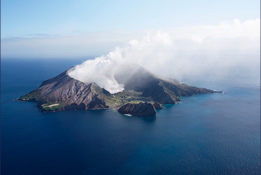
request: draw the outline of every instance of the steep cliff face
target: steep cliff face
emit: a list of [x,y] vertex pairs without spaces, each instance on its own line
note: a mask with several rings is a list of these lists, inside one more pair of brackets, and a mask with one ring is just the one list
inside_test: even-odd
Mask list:
[[137,91],[142,93],[141,96],[146,97],[150,97],[154,100],[152,101],[158,102],[161,104],[174,104],[180,101],[179,97],[184,96],[189,96],[197,94],[200,94],[213,93],[214,91],[208,89],[195,87],[186,85],[187,84],[182,84],[175,80],[165,79],[159,77],[147,71],[143,68],[139,66],[132,74],[128,79],[120,83],[124,83],[124,87],[126,88],[124,89]]
[[153,105],[156,110],[161,109],[163,109],[162,105],[160,103],[156,102],[153,104]]
[[118,112],[122,114],[129,114],[140,117],[151,117],[156,115],[156,111],[154,106],[150,103],[148,103],[144,102],[146,103],[133,104],[129,104],[131,103],[126,104],[120,108],[119,108]]
[[191,86],[185,85],[187,84],[182,84],[168,80],[163,80],[159,79],[153,83],[148,87],[143,90],[142,96],[148,97],[148,96],[152,97],[152,98],[155,102],[159,102],[161,104],[174,104],[180,101],[180,98],[178,97],[186,96],[190,96],[198,94],[203,94],[214,93],[214,91],[207,89],[203,88],[199,88]]
[[81,109],[85,110],[90,109],[104,109],[108,108],[101,96],[106,95],[104,96],[108,96],[111,94],[105,90],[100,88],[94,83],[85,84],[68,76],[67,71],[66,71],[51,79],[45,81],[41,84],[39,88],[33,91],[26,95],[20,97],[19,100],[30,101],[34,101],[39,103],[40,105],[45,104],[61,104],[59,110],[66,109]]

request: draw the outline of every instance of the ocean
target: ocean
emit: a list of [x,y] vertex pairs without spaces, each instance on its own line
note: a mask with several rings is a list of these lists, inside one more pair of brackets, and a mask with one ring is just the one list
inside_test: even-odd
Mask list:
[[259,81],[236,81],[232,79],[215,81],[205,80],[192,80],[187,84],[224,91],[228,94],[217,94],[199,95],[183,98],[181,103],[174,105],[166,105],[164,109],[158,110],[157,117],[141,118],[122,115],[113,110],[87,111],[65,111],[53,113],[41,113],[34,103],[13,100],[37,88],[43,80],[53,77],[71,67],[82,62],[84,60],[41,60],[3,59],[1,63],[1,174],[6,175],[101,175],[109,174],[116,175],[230,175],[260,175],[260,86]]

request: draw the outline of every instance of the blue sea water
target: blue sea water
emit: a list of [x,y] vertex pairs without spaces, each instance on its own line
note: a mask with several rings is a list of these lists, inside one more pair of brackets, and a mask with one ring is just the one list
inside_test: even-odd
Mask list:
[[182,103],[175,105],[166,105],[164,109],[157,111],[157,117],[147,118],[127,117],[112,110],[90,111],[65,111],[54,113],[41,113],[35,103],[14,101],[14,99],[38,87],[42,81],[52,77],[76,64],[81,63],[81,60],[69,60],[61,62],[60,60],[2,60],[1,71],[1,174],[5,175],[36,174],[51,175],[55,174],[68,175],[76,174],[83,175],[109,174],[118,175],[162,175],[166,174],[177,175],[260,175],[260,88],[259,83],[253,83],[226,81],[217,82],[213,81],[195,81],[193,85],[226,91],[227,94],[196,95],[191,97],[182,98]]

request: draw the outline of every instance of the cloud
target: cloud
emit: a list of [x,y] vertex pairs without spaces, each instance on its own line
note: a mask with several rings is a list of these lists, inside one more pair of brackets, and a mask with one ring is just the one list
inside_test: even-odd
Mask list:
[[95,56],[108,53],[111,50],[117,45],[122,45],[120,44],[125,43],[132,38],[133,38],[134,34],[127,32],[121,32],[92,32],[84,34],[68,36],[50,35],[42,36],[44,35],[37,35],[35,34],[26,38],[18,37],[9,38],[5,38],[1,39],[2,54],[2,58],[65,58],[82,58],[91,56]]
[[[217,26],[211,26],[189,27],[168,29],[164,29],[160,31],[152,31],[139,40],[130,40],[126,45],[117,47],[106,55],[98,57],[93,60],[88,60],[82,64],[77,66],[71,71],[69,75],[84,82],[95,82],[102,87],[114,93],[123,90],[124,86],[116,81],[115,74],[123,64],[137,64],[158,75],[167,77],[176,78],[180,80],[188,78],[210,77],[215,78],[221,78],[229,74],[237,69],[245,70],[250,69],[259,65],[259,41],[260,19],[241,22],[237,19],[230,23],[222,23]],[[127,76],[128,71],[124,72]]]
[[232,22],[223,22],[215,26],[204,26],[184,27],[168,28],[157,30],[131,31],[92,32],[81,34],[77,34],[70,36],[48,35],[44,34],[38,35],[37,34],[31,35],[26,38],[13,37],[13,38],[1,38],[2,58],[82,58],[92,56],[104,55],[115,48],[115,46],[122,46],[130,40],[134,39],[141,42],[143,35],[151,35],[160,31],[168,36],[164,38],[173,42],[173,47],[177,50],[183,51],[189,48],[189,52],[197,52],[205,50],[213,51],[219,51],[218,49],[232,53],[236,53],[247,54],[252,53],[256,54],[259,53],[259,47],[257,44],[257,39],[259,42],[260,30],[260,19],[243,21],[243,22],[236,19]]
[[167,28],[157,30],[135,31],[94,32],[79,35],[69,36],[14,38],[1,39],[2,49],[2,57],[29,58],[81,58],[98,55],[100,56],[92,60],[88,60],[81,65],[78,65],[74,71],[70,73],[71,76],[85,82],[95,82],[102,87],[112,92],[120,91],[125,87],[116,81],[115,75],[123,64],[137,64],[160,76],[175,78],[181,80],[189,78],[199,79],[200,77],[209,78],[221,78],[237,72],[243,72],[248,73],[252,72],[256,73],[259,68],[260,63],[259,59],[260,53],[260,19],[241,21],[237,19],[231,22],[223,22],[215,26],[194,26]]

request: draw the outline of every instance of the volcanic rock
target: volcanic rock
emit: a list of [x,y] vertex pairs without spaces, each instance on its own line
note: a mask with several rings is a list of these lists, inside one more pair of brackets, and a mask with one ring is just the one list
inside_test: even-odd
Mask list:
[[152,105],[156,108],[154,109],[163,109],[162,105],[160,103],[156,102]]
[[124,105],[120,108],[119,108],[118,112],[122,114],[130,114],[134,116],[143,117],[149,117],[154,116],[156,115],[156,111],[154,106],[150,103],[145,102],[145,103],[140,102],[139,104],[133,104],[129,103]]
[[[119,74],[115,74],[115,78],[118,83],[124,85],[124,91],[112,94],[105,89],[100,87],[94,82],[82,82],[69,76],[70,69],[53,78],[43,81],[39,88],[25,95],[21,96],[18,100],[25,101],[30,101],[37,102],[42,111],[48,112],[52,111],[71,110],[86,110],[91,109],[95,110],[99,109],[118,108],[122,106],[128,107],[128,109],[138,110],[140,114],[146,116],[147,112],[150,116],[155,114],[145,111],[144,113],[137,109],[147,109],[151,112],[151,104],[145,103],[144,102],[154,102],[161,104],[174,104],[180,101],[180,97],[185,96],[189,96],[197,94],[217,93],[221,93],[221,91],[215,91],[203,88],[199,88],[180,83],[176,80],[173,80],[161,78],[151,73],[139,66],[134,69],[130,67],[130,73],[126,76]],[[144,103],[138,104],[138,108],[133,104],[124,105],[128,103],[136,103],[138,102],[142,102]],[[155,104],[156,109],[160,108],[159,104]],[[138,114],[135,111],[134,114]]]

